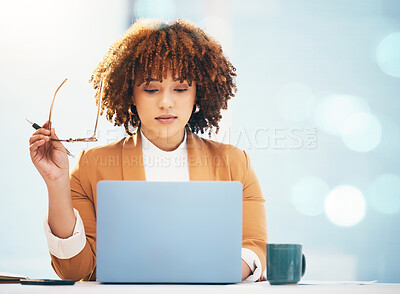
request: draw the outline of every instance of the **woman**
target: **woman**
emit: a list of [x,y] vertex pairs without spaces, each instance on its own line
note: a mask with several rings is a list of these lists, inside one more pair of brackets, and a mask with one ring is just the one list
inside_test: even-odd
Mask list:
[[[259,184],[246,153],[235,147],[200,138],[194,133],[217,130],[221,116],[220,111],[227,108],[227,103],[236,89],[233,79],[235,69],[224,56],[220,45],[195,25],[180,20],[167,24],[152,20],[140,20],[133,24],[123,37],[113,45],[95,70],[91,80],[97,92],[96,96],[99,102],[101,79],[104,83],[102,105],[108,120],[116,125],[123,125],[129,136],[111,144],[82,152],[70,177],[67,155],[61,143],[53,140],[57,138],[54,129],[48,130],[48,121],[30,137],[30,154],[33,162],[47,185],[49,201],[48,217],[45,221],[45,229],[54,270],[62,279],[95,280],[96,258],[96,185],[99,180],[132,180],[165,181],[212,180],[239,181],[243,184],[243,211],[242,280],[253,281],[260,280],[265,269],[266,257],[266,224],[264,202]],[[181,164],[163,164],[157,157],[166,159],[171,163],[181,159]]]

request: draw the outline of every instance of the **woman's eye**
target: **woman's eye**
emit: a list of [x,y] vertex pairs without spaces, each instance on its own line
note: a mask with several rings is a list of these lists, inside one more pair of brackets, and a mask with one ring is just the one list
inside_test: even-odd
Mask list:
[[159,90],[155,89],[151,89],[153,90],[144,90],[145,92],[150,93],[154,93]]
[[178,93],[183,92],[187,91],[187,89],[175,89],[175,91],[180,92]]

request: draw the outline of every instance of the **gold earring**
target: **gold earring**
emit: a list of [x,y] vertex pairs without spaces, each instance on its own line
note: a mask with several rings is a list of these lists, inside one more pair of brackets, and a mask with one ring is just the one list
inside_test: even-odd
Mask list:
[[198,113],[200,110],[199,104],[198,106],[196,103],[195,107],[196,105],[196,108],[194,112],[194,113]]
[[134,108],[135,106],[136,105],[132,104],[131,105],[128,109],[128,113],[133,116],[134,114],[132,110],[133,106]]

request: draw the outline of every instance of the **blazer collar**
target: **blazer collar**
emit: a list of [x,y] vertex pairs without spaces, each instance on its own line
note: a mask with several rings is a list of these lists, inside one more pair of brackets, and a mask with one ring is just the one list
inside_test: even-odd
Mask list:
[[192,132],[187,127],[187,151],[188,155],[189,177],[190,181],[210,181],[210,164],[209,160],[210,160],[207,147],[202,139],[197,135]]
[[[122,152],[122,170],[123,180],[128,180],[145,181],[146,179],[145,174],[140,130],[139,129],[131,136],[126,137],[123,143]],[[189,172],[189,177],[190,181],[210,181],[210,169],[208,152],[204,142],[200,137],[190,131],[187,126],[187,148]]]

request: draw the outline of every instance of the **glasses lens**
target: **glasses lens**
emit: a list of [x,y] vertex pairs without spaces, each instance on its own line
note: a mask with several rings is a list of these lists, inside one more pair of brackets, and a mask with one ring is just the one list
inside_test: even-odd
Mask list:
[[[63,141],[72,143],[73,142],[97,142],[98,140],[96,137],[96,135],[98,124],[99,117],[101,109],[102,98],[103,94],[103,89],[104,85],[103,82],[103,78],[101,78],[100,85],[100,96],[98,102],[97,116],[96,119],[94,131],[92,137],[87,138],[83,138],[63,140],[61,139],[57,141]],[[51,127],[52,117],[53,107],[54,109],[54,104],[57,93],[67,80],[67,78],[66,78],[55,91],[52,102],[50,107],[49,118],[49,130]]]

